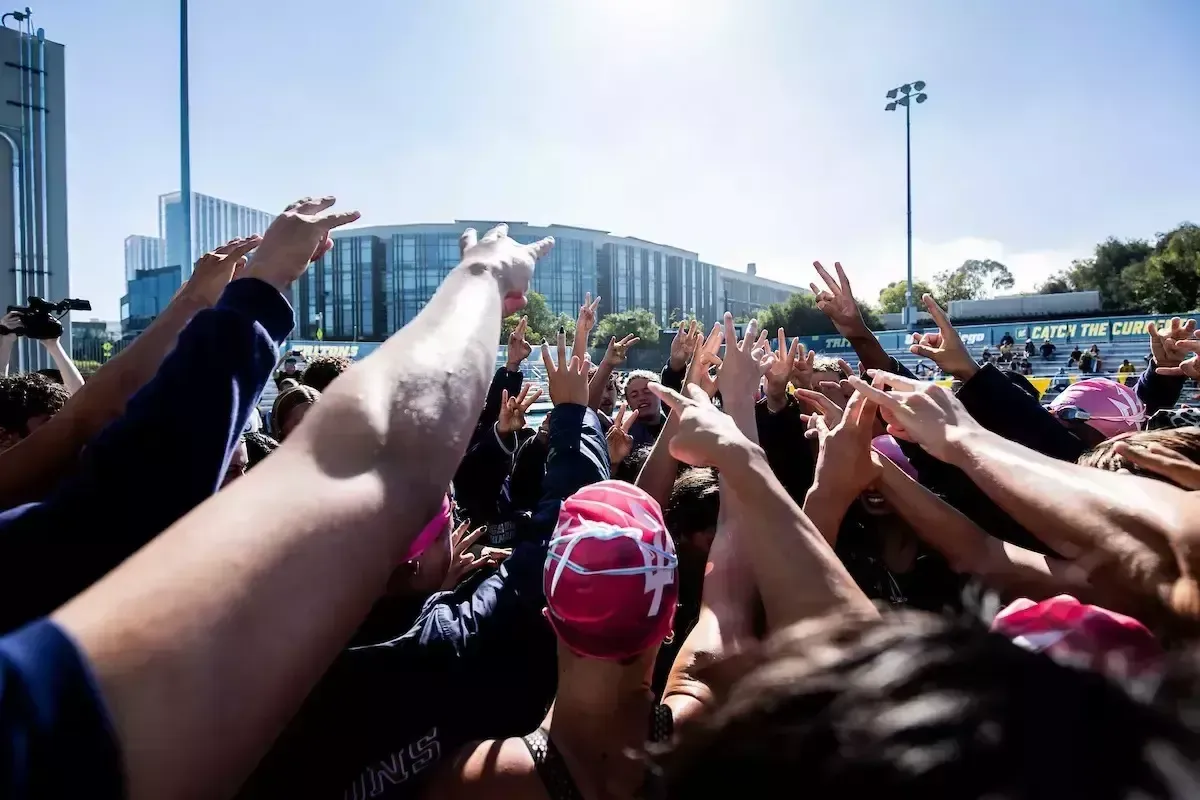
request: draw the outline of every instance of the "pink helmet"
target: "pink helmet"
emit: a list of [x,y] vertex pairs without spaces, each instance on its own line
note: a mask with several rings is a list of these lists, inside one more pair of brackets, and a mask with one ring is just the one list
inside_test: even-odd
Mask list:
[[1076,419],[1087,424],[1108,438],[1121,434],[1139,430],[1146,417],[1145,407],[1134,390],[1120,383],[1104,378],[1091,378],[1071,384],[1050,403],[1050,411],[1062,419]]
[[896,439],[890,435],[882,435],[872,439],[872,448],[877,452],[892,462],[914,480],[918,479],[918,472],[904,453]]

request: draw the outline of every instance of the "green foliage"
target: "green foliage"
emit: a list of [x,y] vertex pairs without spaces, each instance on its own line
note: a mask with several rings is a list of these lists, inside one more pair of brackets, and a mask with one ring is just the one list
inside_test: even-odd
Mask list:
[[933,294],[942,305],[958,300],[975,300],[987,298],[992,291],[1013,288],[1015,281],[1007,267],[999,262],[990,259],[982,260],[966,260],[959,268],[937,274],[934,279],[935,290]]
[[[902,313],[905,303],[905,293],[907,286],[907,280],[902,280],[889,283],[879,294],[879,308],[882,313]],[[934,294],[933,289],[927,284],[918,280],[914,281],[912,296],[914,305],[920,306],[921,296],[926,293]]]
[[627,335],[632,334],[640,338],[642,347],[659,342],[660,328],[652,313],[644,308],[609,314],[600,319],[596,326],[592,342],[596,346],[605,346],[612,337],[620,339]]
[[[772,333],[782,326],[788,336],[803,336],[835,333],[836,330],[829,318],[817,307],[813,295],[806,293],[792,294],[786,302],[772,304],[760,310],[756,316],[760,326]],[[860,303],[860,310],[869,329],[878,330],[882,325],[880,318],[872,307]]]
[[[500,343],[506,344],[509,336],[522,315],[528,317],[528,329],[526,337],[530,343],[536,345],[545,340],[553,341],[560,324],[559,317],[552,312],[544,296],[536,292],[528,293],[526,308],[518,314],[511,315],[503,320]],[[575,321],[569,318],[565,326],[568,331],[568,339],[572,338]]]

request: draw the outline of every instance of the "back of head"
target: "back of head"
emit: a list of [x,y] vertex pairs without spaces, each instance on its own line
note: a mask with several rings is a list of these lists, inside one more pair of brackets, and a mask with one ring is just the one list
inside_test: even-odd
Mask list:
[[806,796],[883,798],[1194,797],[1198,749],[1195,736],[1171,709],[1140,702],[1101,675],[1060,665],[1044,655],[1028,651],[972,622],[910,612],[872,620],[821,620],[782,631],[767,643],[761,661],[736,681],[723,704],[682,734],[674,747],[656,756],[661,770],[661,798],[773,796],[783,786],[802,785]]
[[1084,422],[1106,438],[1138,430],[1145,418],[1145,407],[1134,390],[1119,383],[1105,378],[1089,378],[1072,384],[1062,391],[1050,404],[1051,411],[1057,413],[1068,408],[1074,408],[1086,413],[1091,418]]
[[672,537],[677,540],[685,540],[695,535],[715,531],[720,509],[719,481],[715,470],[707,467],[692,467],[683,472],[675,481],[665,511],[665,524]]
[[12,439],[21,439],[29,434],[32,423],[51,417],[63,408],[69,395],[63,386],[38,373],[26,373],[12,376],[0,377],[0,436]]
[[321,392],[307,385],[295,385],[281,391],[273,403],[271,414],[271,432],[276,440],[282,440],[284,423],[291,411],[299,406],[318,402]]
[[1155,444],[1168,449],[1194,462],[1200,463],[1200,426],[1139,431],[1106,440],[1079,457],[1078,464],[1113,472],[1122,471],[1170,483],[1169,479],[1162,475],[1145,469],[1127,460],[1115,451],[1115,446],[1118,442],[1132,446]]
[[563,502],[556,527],[549,543],[543,578],[548,620],[562,643],[576,656],[622,663],[658,646],[671,631],[678,594],[675,550],[657,502],[641,489],[624,482],[610,480],[586,486]]
[[332,355],[321,355],[315,357],[308,362],[301,378],[302,384],[313,388],[321,392],[325,391],[330,383],[349,368],[353,363],[348,357]]
[[279,442],[270,436],[260,431],[245,433],[242,438],[246,445],[248,461],[247,468],[252,468],[264,459],[279,447]]

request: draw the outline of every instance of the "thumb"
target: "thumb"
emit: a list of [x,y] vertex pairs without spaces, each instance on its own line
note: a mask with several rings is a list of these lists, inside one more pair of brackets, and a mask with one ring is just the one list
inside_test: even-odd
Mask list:
[[913,344],[909,349],[912,354],[935,360],[937,356],[941,354],[941,351],[924,344]]
[[686,403],[685,398],[675,391],[659,383],[651,382],[648,387],[650,391],[669,407],[674,410],[680,410]]

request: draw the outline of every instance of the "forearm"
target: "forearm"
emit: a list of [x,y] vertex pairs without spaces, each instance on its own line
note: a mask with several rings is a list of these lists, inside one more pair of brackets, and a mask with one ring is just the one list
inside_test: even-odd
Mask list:
[[850,505],[855,498],[846,496],[846,492],[839,487],[820,482],[818,469],[818,478],[809,489],[804,500],[803,512],[822,535],[830,547],[835,547],[841,524]]
[[717,466],[731,492],[722,492],[722,505],[731,502],[731,512],[740,533],[745,555],[754,572],[771,630],[778,630],[800,620],[841,609],[876,614],[874,607],[860,590],[821,534],[786,493],[773,474],[761,450],[755,446],[730,446]]
[[1077,542],[1108,538],[1125,532],[1144,537],[1163,537],[1178,524],[1176,511],[1186,493],[1167,484],[1154,480],[1113,473],[1057,460],[980,428],[964,436],[952,446],[951,464],[958,467],[1004,511],[1058,553],[1070,557],[1078,551]]
[[88,653],[124,746],[131,797],[230,795],[366,615],[420,529],[433,517],[463,452],[490,380],[502,306],[494,277],[458,269],[451,273],[418,317],[370,356],[342,375],[286,443],[259,467],[208,501],[55,615]]
[[9,373],[9,367],[11,360],[11,356],[16,344],[16,336],[0,336],[0,377],[6,377]]
[[81,374],[62,346],[61,342],[56,339],[47,341],[43,343],[62,376],[64,385],[69,395],[73,395],[84,386],[84,382]]
[[892,361],[876,337],[863,323],[844,334],[864,368],[891,371]]
[[666,507],[678,473],[678,463],[669,450],[669,443],[678,430],[679,418],[677,413],[672,412],[669,416],[637,478],[636,485],[656,500],[661,506]]
[[613,370],[612,366],[607,360],[602,360],[595,373],[589,381],[589,390],[588,407],[598,411],[604,393]]
[[15,446],[0,454],[0,507],[6,508],[41,499],[61,478],[75,467],[81,449],[107,424],[122,413],[129,398],[154,376],[163,360],[174,346],[179,333],[196,313],[205,307],[184,293],[173,300],[156,320],[124,350],[101,368],[84,387],[75,394],[61,411]]

